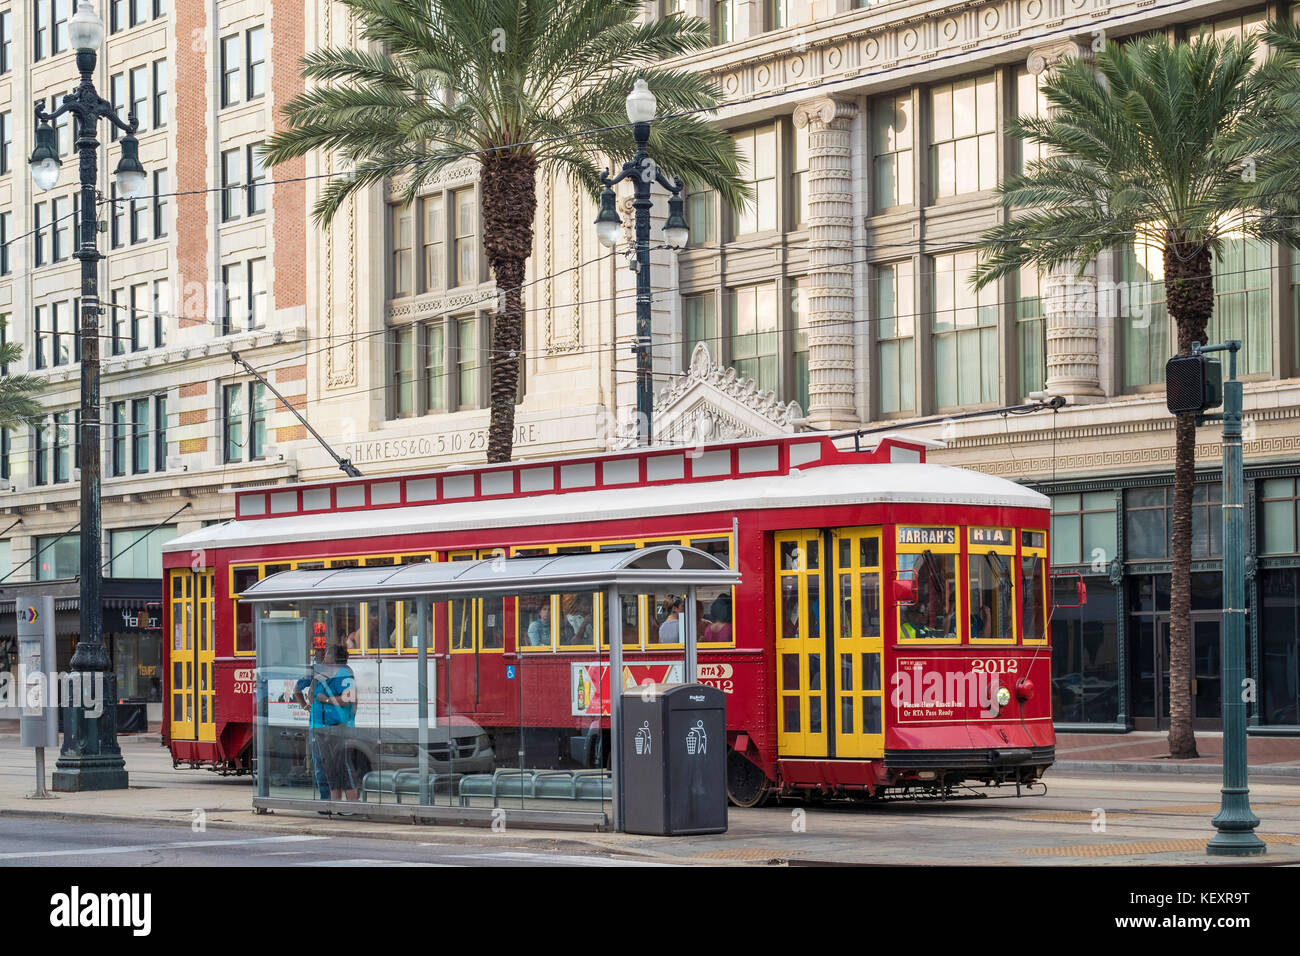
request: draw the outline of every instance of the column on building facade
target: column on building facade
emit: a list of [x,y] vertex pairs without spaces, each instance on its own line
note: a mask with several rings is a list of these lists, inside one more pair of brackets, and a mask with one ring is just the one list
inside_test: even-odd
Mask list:
[[[1072,404],[1094,403],[1105,399],[1099,376],[1097,275],[1094,261],[1087,263],[1081,271],[1077,263],[1062,263],[1042,276],[1042,304],[1046,337],[1046,389],[1050,394],[1063,396]],[[1038,78],[1065,60],[1087,55],[1082,44],[1068,40],[1032,50],[1027,60],[1027,69]]]
[[851,151],[851,128],[857,109],[852,103],[829,96],[798,105],[793,116],[796,127],[809,129],[808,189],[809,289],[806,301],[798,304],[805,311],[809,338],[809,424],[815,428],[838,428],[856,425],[854,378],[853,207]]

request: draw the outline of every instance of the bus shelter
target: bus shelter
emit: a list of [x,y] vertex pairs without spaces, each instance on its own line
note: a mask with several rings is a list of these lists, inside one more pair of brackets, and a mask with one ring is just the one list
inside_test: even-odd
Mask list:
[[694,680],[698,637],[706,628],[731,627],[732,595],[740,575],[704,551],[675,545],[628,550],[362,567],[284,571],[257,582],[238,596],[255,609],[257,670],[254,807],[422,820],[621,828],[621,691]]

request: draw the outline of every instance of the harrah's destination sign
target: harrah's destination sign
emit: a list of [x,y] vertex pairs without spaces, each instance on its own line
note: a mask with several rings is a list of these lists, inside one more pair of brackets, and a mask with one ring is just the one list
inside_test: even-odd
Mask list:
[[[431,457],[450,454],[484,452],[487,445],[487,427],[479,429],[467,429],[444,432],[433,435],[358,442],[344,446],[344,453],[355,465],[370,462]],[[516,425],[514,442],[515,446],[539,443],[542,439],[541,431],[535,422]]]

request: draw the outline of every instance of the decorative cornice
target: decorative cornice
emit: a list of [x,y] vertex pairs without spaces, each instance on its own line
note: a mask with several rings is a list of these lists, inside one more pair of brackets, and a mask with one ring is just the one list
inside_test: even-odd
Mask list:
[[754,380],[737,375],[735,368],[714,365],[706,345],[701,341],[694,349],[686,374],[665,387],[655,396],[654,405],[656,417],[666,413],[693,388],[703,385],[738,402],[747,409],[770,421],[774,431],[798,431],[804,426],[802,411],[797,402],[781,403],[773,391],[760,390]]

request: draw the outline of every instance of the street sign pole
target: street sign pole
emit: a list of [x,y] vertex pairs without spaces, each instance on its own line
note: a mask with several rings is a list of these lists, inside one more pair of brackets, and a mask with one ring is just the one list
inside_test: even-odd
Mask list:
[[1266,844],[1253,832],[1260,822],[1249,807],[1246,725],[1245,661],[1246,608],[1244,551],[1242,425],[1243,412],[1242,383],[1236,378],[1236,358],[1242,342],[1235,340],[1197,350],[1201,352],[1229,351],[1229,378],[1223,385],[1223,628],[1224,655],[1222,689],[1223,735],[1223,785],[1221,791],[1221,809],[1212,822],[1219,832],[1207,844],[1208,855],[1250,856],[1266,854]]

